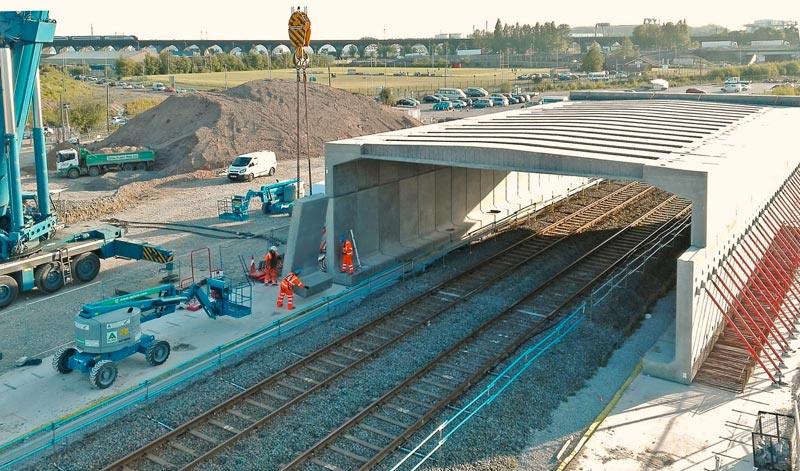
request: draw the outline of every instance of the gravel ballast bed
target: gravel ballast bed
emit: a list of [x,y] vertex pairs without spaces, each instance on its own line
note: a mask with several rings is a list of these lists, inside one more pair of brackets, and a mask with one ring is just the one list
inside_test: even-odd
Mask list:
[[50,453],[31,463],[27,469],[54,469],[54,464],[64,469],[94,469],[134,450],[167,431],[158,421],[172,428],[179,425],[200,412],[210,408],[239,391],[225,380],[247,387],[297,360],[297,356],[309,353],[405,301],[444,280],[473,263],[530,234],[528,230],[520,229],[503,233],[494,238],[454,252],[422,274],[389,287],[381,293],[367,299],[346,314],[323,322],[314,322],[291,333],[278,343],[260,349],[211,375],[202,377],[152,402],[137,406],[105,426],[64,448],[56,448],[57,456]]

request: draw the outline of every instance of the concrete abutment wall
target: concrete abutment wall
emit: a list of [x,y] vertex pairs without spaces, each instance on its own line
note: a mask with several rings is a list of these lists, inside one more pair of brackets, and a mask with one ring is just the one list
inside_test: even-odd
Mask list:
[[[368,159],[356,159],[330,167],[326,187],[330,203],[327,216],[327,259],[334,262],[328,267],[338,283],[349,284],[399,261],[461,239],[471,232],[483,228],[532,205],[548,201],[586,183],[589,179],[582,177],[521,173],[521,172],[452,167]],[[349,237],[352,229],[363,268],[357,277],[339,275],[336,271],[340,264],[339,241],[342,236]]]

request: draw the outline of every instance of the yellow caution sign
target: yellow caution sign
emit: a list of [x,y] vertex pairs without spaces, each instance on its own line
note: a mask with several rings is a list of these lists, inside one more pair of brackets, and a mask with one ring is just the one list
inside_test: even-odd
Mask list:
[[298,6],[298,9],[292,12],[288,24],[289,39],[296,50],[299,50],[310,45],[311,31],[311,24],[310,20],[305,12],[300,10]]

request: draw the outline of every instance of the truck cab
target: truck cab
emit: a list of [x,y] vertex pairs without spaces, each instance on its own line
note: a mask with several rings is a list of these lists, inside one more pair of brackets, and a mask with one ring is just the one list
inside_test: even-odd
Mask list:
[[79,154],[76,149],[65,149],[57,152],[56,169],[59,174],[65,175],[71,178],[76,178],[80,176],[81,172],[80,167]]
[[243,180],[250,181],[257,177],[274,175],[277,168],[277,160],[274,152],[268,151],[261,151],[237,156],[230,165],[228,169],[228,178],[231,180]]

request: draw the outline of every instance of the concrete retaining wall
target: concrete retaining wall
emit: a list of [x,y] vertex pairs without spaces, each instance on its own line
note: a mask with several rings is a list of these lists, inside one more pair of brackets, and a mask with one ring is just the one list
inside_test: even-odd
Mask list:
[[[332,191],[326,226],[334,229],[327,232],[329,268],[337,283],[351,284],[402,259],[407,259],[440,245],[448,244],[533,204],[545,202],[587,182],[585,177],[529,174],[514,172],[439,166],[357,158],[329,168],[330,181],[325,183]],[[337,273],[341,258],[339,237],[348,236],[352,229],[363,269],[353,277]]]

